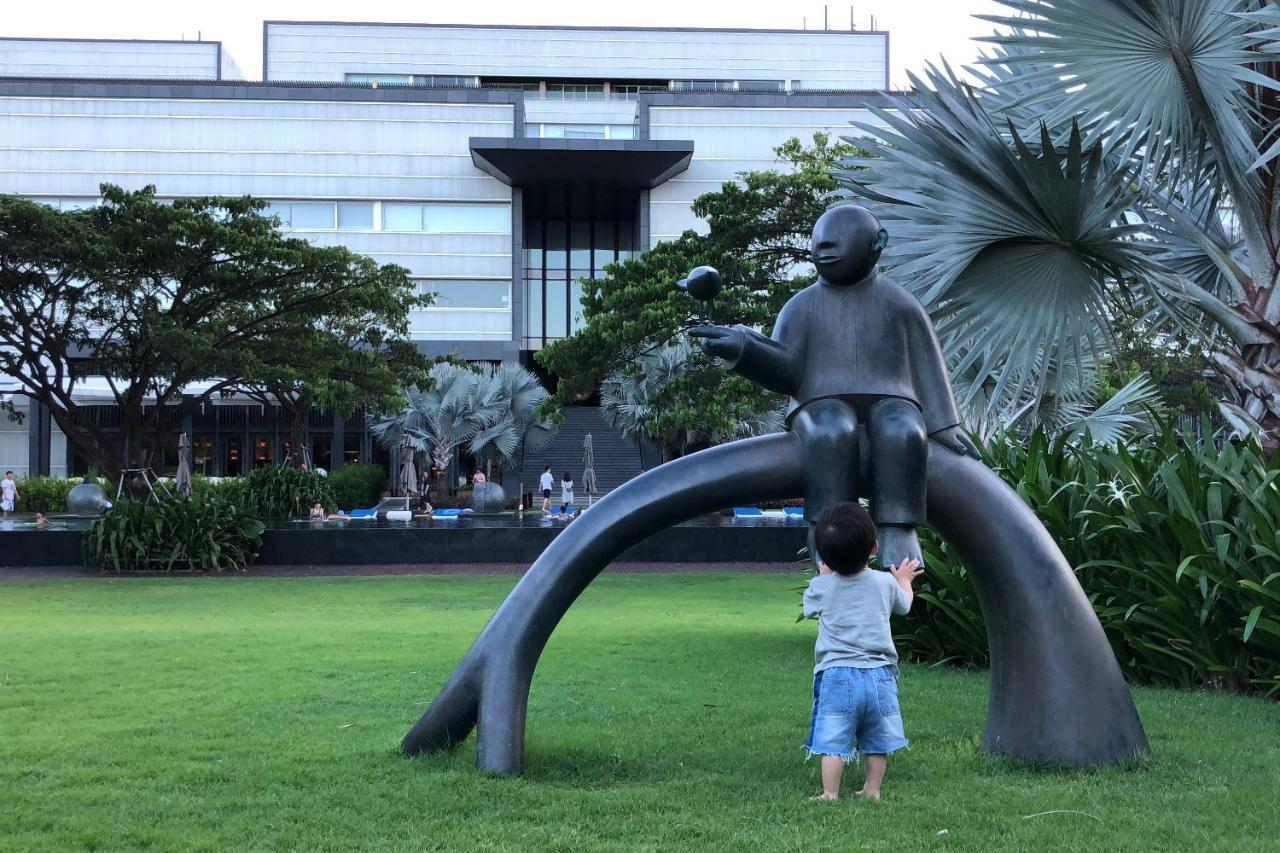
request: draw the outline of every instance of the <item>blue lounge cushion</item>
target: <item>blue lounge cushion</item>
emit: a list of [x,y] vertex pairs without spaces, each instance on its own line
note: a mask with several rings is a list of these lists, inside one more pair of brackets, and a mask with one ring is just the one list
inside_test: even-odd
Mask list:
[[456,518],[461,514],[462,510],[457,508],[443,508],[434,511],[434,516],[440,518]]
[[756,507],[735,507],[733,510],[734,517],[755,517],[763,515],[763,511]]
[[804,516],[804,507],[784,507],[785,514],[789,516]]
[[353,509],[346,515],[350,518],[369,518],[376,517],[376,509],[371,508],[369,509]]

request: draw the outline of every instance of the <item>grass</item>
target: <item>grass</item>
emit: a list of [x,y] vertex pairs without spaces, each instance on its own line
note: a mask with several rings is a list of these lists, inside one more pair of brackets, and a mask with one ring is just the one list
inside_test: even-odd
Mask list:
[[818,788],[816,762],[803,764],[813,624],[795,624],[795,578],[779,575],[607,575],[585,593],[551,641],[535,681],[529,714],[528,775],[521,779],[484,778],[473,770],[473,741],[451,754],[408,760],[395,747],[513,582],[501,577],[98,579],[0,584],[0,850],[110,849],[698,850],[1273,850],[1280,827],[1273,802],[1280,773],[1280,705],[1235,696],[1148,689],[1135,691],[1155,757],[1120,769],[1080,771],[1028,767],[982,755],[976,749],[985,711],[986,674],[904,667],[902,701],[912,749],[891,761],[884,802],[808,803]]

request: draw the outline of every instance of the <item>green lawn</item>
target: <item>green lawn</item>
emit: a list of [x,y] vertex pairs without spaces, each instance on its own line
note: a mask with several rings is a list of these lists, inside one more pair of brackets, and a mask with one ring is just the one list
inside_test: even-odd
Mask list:
[[986,691],[986,675],[904,667],[902,701],[912,749],[891,762],[884,803],[806,801],[818,789],[816,764],[801,761],[808,718],[812,623],[794,624],[796,578],[778,575],[606,575],[573,608],[543,657],[531,699],[527,777],[490,779],[474,772],[472,742],[452,754],[406,760],[395,747],[513,582],[503,577],[104,579],[0,584],[0,849],[380,849],[1045,850],[1275,850],[1280,827],[1275,798],[1280,778],[1280,705],[1231,696],[1139,689],[1136,696],[1156,755],[1132,767],[1081,772],[1031,770],[978,754]]

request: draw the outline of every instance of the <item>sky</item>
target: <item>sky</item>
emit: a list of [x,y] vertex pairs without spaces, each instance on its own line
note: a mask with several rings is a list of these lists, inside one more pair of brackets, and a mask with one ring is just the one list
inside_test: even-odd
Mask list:
[[[825,5],[813,2],[744,3],[740,0],[645,0],[639,3],[611,3],[600,0],[485,0],[476,4],[432,2],[428,0],[386,0],[366,6],[345,0],[223,0],[196,2],[185,0],[44,0],[40,2],[1,1],[0,36],[185,39],[217,40],[232,55],[248,79],[261,79],[262,20],[365,20],[432,23],[719,27],[739,28],[822,29]],[[1005,9],[995,0],[853,0],[853,19],[858,29],[869,29],[874,16],[876,28],[890,31],[890,80],[892,88],[907,88],[907,70],[917,70],[944,55],[954,67],[973,62],[982,47],[970,39],[991,32],[991,24],[972,18],[976,14],[998,14]],[[851,3],[826,4],[829,28],[849,29]]]

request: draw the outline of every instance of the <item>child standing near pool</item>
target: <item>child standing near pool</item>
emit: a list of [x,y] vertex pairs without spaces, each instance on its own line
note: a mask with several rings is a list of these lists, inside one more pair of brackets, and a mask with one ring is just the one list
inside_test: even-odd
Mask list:
[[6,471],[4,480],[0,482],[0,507],[3,511],[3,515],[7,518],[11,513],[15,511],[19,495],[17,489],[13,471]]
[[811,730],[806,747],[810,755],[820,755],[823,793],[813,799],[837,800],[844,769],[856,752],[865,758],[865,783],[858,795],[878,801],[889,755],[907,746],[897,694],[897,655],[890,628],[890,613],[907,614],[913,599],[912,583],[922,572],[918,560],[906,559],[886,572],[867,568],[867,561],[877,548],[875,525],[867,512],[855,502],[832,505],[816,520],[814,540],[820,570],[804,594],[803,610],[805,618],[818,618],[819,625],[815,651],[814,700]]

